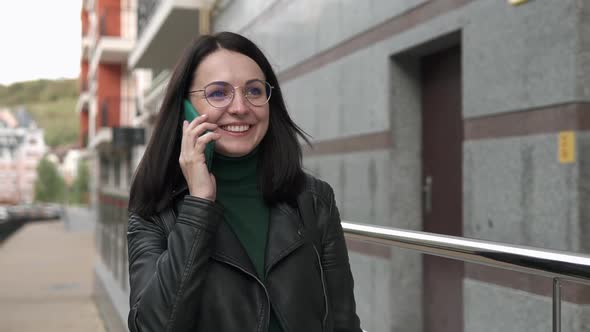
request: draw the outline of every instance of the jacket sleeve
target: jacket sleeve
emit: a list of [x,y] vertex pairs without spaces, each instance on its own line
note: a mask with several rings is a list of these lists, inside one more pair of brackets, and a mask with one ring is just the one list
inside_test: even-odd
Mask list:
[[155,217],[151,220],[145,220],[135,214],[130,214],[128,232],[129,273],[130,283],[130,311],[128,319],[128,326],[131,332],[168,331],[187,331],[193,328],[201,300],[199,296],[206,276],[208,260],[211,254],[214,235],[223,217],[222,209],[216,203],[186,195],[177,217],[167,236],[165,225],[159,217]]
[[328,185],[329,191],[327,196],[329,207],[322,212],[327,219],[324,234],[322,241],[322,264],[324,271],[329,297],[330,307],[332,311],[333,321],[333,331],[338,332],[361,332],[360,321],[356,313],[356,307],[353,290],[354,286],[353,278],[350,267],[348,253],[345,241],[339,213],[335,203],[333,190]]

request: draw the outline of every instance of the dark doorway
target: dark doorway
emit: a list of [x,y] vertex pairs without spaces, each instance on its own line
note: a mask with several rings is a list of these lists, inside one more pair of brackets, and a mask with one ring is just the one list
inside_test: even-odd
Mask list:
[[[462,145],[463,139],[461,65],[461,49],[459,45],[433,54],[425,56],[421,59],[422,114],[423,206],[423,231],[456,236],[463,236],[462,209]],[[424,332],[463,332],[463,297],[462,284],[464,269],[462,262],[428,255],[423,256],[423,280]]]

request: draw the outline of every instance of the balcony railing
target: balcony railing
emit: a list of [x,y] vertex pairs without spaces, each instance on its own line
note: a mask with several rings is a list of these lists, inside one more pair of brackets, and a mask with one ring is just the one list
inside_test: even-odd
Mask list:
[[378,244],[414,250],[422,253],[504,269],[548,277],[553,279],[553,309],[552,314],[553,332],[561,332],[561,281],[565,280],[590,285],[590,256],[573,253],[538,249],[530,247],[518,246],[486,241],[390,228],[371,225],[342,222],[343,229],[347,237]]
[[162,0],[138,0],[137,15],[137,25],[138,39],[140,39],[142,35],[150,21],[153,15],[156,11]]

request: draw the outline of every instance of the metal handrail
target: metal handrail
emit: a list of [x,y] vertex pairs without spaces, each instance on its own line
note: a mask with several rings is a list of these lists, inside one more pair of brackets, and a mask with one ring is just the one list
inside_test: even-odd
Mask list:
[[562,279],[590,285],[590,256],[581,254],[500,243],[496,242],[422,232],[405,230],[365,224],[360,224],[343,221],[342,227],[347,237],[378,244],[392,246],[414,250],[419,252],[467,262],[479,264],[553,278],[553,332],[561,332],[561,286],[560,282]]

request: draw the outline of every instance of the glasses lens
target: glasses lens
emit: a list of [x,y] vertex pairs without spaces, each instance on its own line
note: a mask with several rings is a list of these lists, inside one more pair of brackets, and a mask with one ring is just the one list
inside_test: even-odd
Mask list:
[[208,102],[211,106],[220,108],[226,106],[230,103],[234,93],[234,89],[229,83],[221,82],[216,82],[207,86],[204,91],[205,96]]
[[259,81],[250,81],[244,88],[244,92],[245,96],[252,105],[257,106],[261,106],[267,103],[270,98],[271,90],[270,86],[267,82]]

